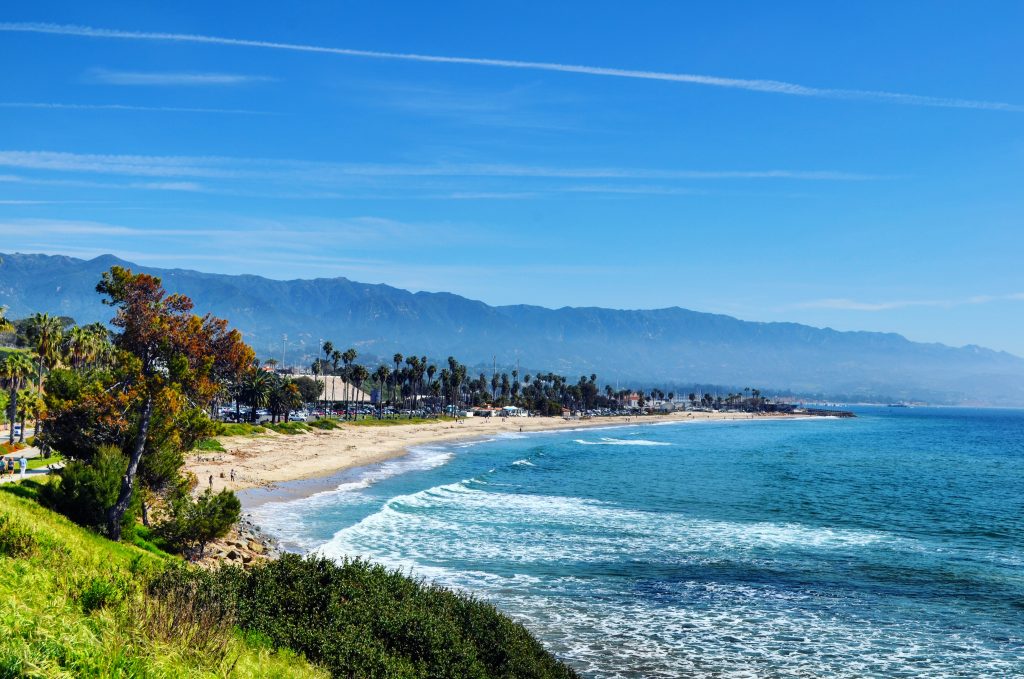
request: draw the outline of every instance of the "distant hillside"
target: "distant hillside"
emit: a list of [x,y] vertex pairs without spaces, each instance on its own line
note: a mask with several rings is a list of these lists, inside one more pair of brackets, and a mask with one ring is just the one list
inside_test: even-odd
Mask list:
[[617,310],[598,308],[551,309],[522,305],[495,307],[449,293],[414,293],[384,285],[361,284],[344,278],[280,281],[249,275],[234,276],[136,266],[109,255],[87,261],[63,256],[0,254],[0,304],[8,305],[12,318],[38,311],[68,315],[81,322],[110,319],[110,313],[93,289],[102,272],[116,263],[160,276],[168,289],[191,296],[200,310],[228,318],[261,354],[280,356],[283,333],[289,337],[289,364],[302,356],[310,361],[320,337],[343,347],[353,346],[364,355],[388,356],[397,350],[443,358],[450,354],[467,363],[489,363],[493,355],[504,366],[519,361],[524,368],[550,370],[573,376],[597,372],[603,381],[626,379],[672,383],[711,383],[791,390],[797,393],[916,400],[958,404],[1024,405],[1024,358],[973,346],[961,348],[911,342],[897,334],[835,331],[791,323],[759,323],[678,308],[650,310]]

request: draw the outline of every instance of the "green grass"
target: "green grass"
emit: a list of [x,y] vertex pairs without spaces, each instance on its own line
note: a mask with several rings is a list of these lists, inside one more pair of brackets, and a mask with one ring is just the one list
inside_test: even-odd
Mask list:
[[[148,593],[144,584],[170,561],[168,556],[126,544],[111,542],[79,527],[33,502],[30,481],[4,485],[0,497],[0,668],[0,677],[241,677],[327,677],[327,673],[312,666],[291,651],[275,651],[254,637],[246,637],[230,628],[204,628],[186,618],[171,620],[168,607]],[[22,492],[7,490],[15,484]]]
[[225,449],[221,443],[221,442],[216,439],[205,439],[200,441],[196,445],[195,450],[206,452],[225,452]]
[[317,419],[309,421],[306,423],[308,427],[321,430],[333,430],[342,427],[339,421],[332,419]]
[[291,435],[307,433],[310,431],[310,427],[302,422],[280,422],[282,423],[271,424],[267,425],[268,429],[277,433]]
[[36,457],[28,459],[28,469],[31,470],[46,467],[52,464],[57,464],[64,461],[64,457],[58,453],[52,452],[49,458]]
[[377,419],[369,418],[348,422],[347,424],[354,426],[364,426],[368,427],[381,426],[398,426],[416,424],[421,424],[439,422],[454,421],[454,418],[448,417],[441,417],[439,418],[411,418]]
[[251,436],[265,433],[268,431],[265,427],[248,423],[217,423],[216,436]]

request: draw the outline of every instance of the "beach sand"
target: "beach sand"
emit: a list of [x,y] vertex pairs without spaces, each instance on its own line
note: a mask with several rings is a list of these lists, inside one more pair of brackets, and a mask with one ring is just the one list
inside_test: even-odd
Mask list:
[[[197,476],[200,490],[210,487],[210,477],[214,491],[226,488],[234,490],[271,486],[276,483],[321,477],[352,468],[364,466],[402,456],[412,447],[434,443],[481,438],[505,432],[534,431],[704,420],[750,419],[752,415],[744,413],[715,413],[696,412],[636,417],[603,417],[571,421],[560,417],[465,418],[458,423],[443,421],[416,424],[381,426],[357,426],[344,423],[340,429],[292,435],[269,433],[248,437],[220,437],[225,453],[195,452],[186,459],[186,468]],[[757,417],[787,417],[776,415],[761,415]],[[235,481],[231,480],[231,469],[235,470]]]

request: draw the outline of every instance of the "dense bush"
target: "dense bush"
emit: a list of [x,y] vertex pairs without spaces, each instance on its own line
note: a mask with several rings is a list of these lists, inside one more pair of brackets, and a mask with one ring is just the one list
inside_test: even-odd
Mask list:
[[208,605],[226,612],[244,631],[257,634],[277,646],[291,648],[330,670],[335,677],[387,678],[394,677],[454,678],[515,677],[576,677],[574,672],[547,653],[525,628],[499,613],[493,606],[441,588],[417,582],[397,572],[354,560],[340,565],[324,559],[288,556],[248,571],[225,567],[214,573],[180,569],[169,572],[153,584],[154,593],[184,589],[183,580],[201,582],[191,590],[204,593]]
[[[100,530],[105,529],[108,509],[116,502],[128,463],[127,457],[117,448],[110,446],[101,446],[93,457],[91,463],[76,460],[70,462],[57,473],[58,481],[42,487],[42,502],[80,525]],[[138,498],[134,498],[122,521],[122,529],[127,530],[134,526],[139,507]]]
[[241,505],[236,496],[230,491],[225,490],[215,493],[208,489],[194,499],[188,492],[179,493],[171,500],[168,519],[156,527],[156,533],[173,547],[191,552],[199,558],[203,557],[206,545],[212,540],[226,535],[230,529],[240,519]]
[[317,420],[312,420],[307,423],[307,427],[323,430],[331,430],[340,428],[340,424],[334,420],[330,419],[315,419]]

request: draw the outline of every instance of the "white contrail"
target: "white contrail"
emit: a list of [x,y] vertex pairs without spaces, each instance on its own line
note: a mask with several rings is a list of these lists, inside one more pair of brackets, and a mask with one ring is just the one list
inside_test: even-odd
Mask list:
[[660,72],[541,62],[499,59],[460,57],[374,51],[191,34],[115,30],[83,26],[41,23],[0,22],[0,31],[37,33],[102,38],[196,43],[308,52],[382,59],[548,71],[636,79],[666,81],[807,97],[854,100],[867,100],[918,106],[1024,112],[1024,105],[1001,102],[939,97],[881,91],[811,87],[777,80],[731,78],[705,75]]
[[89,104],[42,102],[0,102],[0,108],[18,108],[64,110],[109,110],[155,112],[209,113],[224,114],[267,115],[278,115],[272,112],[238,109],[200,108],[152,106],[144,106],[120,104]]

